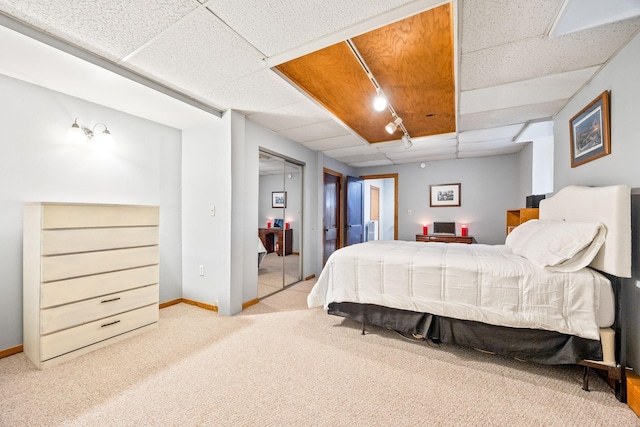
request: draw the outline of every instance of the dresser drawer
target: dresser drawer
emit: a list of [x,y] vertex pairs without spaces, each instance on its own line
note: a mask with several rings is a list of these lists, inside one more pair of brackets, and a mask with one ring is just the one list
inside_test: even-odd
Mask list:
[[103,228],[42,230],[42,255],[48,255],[65,254],[137,247],[157,245],[159,237],[158,232],[158,227],[129,227]]
[[94,228],[101,227],[151,226],[159,224],[159,208],[155,206],[109,205],[57,204],[42,204],[42,229]]
[[124,249],[64,255],[42,257],[42,281],[46,282],[95,274],[100,273],[110,272],[149,265],[158,264],[158,246],[151,246],[147,247]]
[[157,264],[151,266],[143,267],[64,280],[45,283],[41,285],[41,308],[47,308],[72,302],[84,300],[100,295],[110,294],[159,283],[159,272]]
[[41,334],[46,334],[84,324],[99,319],[104,318],[135,309],[144,306],[152,304],[158,304],[158,284],[123,292],[117,293],[46,309],[41,311]]
[[120,314],[72,328],[57,332],[41,337],[40,356],[40,361],[45,361],[55,357],[110,338],[158,321],[159,310],[157,304],[153,304],[139,309]]

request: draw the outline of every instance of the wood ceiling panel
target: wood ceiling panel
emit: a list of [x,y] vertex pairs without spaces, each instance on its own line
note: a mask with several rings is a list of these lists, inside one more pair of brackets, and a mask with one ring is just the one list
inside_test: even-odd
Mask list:
[[300,87],[353,130],[369,142],[388,122],[389,114],[378,113],[378,120],[370,120],[373,111],[370,102],[363,102],[363,100],[374,98],[376,92],[369,79],[345,42],[342,42],[280,65],[276,68],[294,83]]
[[[455,93],[453,69],[453,43],[451,6],[447,4],[351,39],[352,40],[412,137],[419,137],[455,131]],[[389,111],[377,112],[372,107],[375,88],[346,43],[342,42],[280,65],[276,68],[331,112],[344,123],[370,143],[398,140],[402,136],[399,130],[390,136],[383,128],[392,118]]]
[[354,38],[353,41],[386,95],[412,137],[425,136],[446,133],[455,131],[455,90],[453,64],[453,44],[451,6],[447,4]]

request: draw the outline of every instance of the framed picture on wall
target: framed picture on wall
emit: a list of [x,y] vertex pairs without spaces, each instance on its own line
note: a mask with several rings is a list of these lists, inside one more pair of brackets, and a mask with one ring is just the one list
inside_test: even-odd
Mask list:
[[609,92],[605,91],[584,108],[570,120],[571,165],[572,168],[583,164],[607,155],[611,153],[610,138],[609,97]]
[[442,207],[461,206],[461,186],[460,182],[455,184],[450,184],[430,185],[430,207]]
[[281,191],[279,192],[272,192],[272,208],[286,208],[286,202],[287,196],[286,191]]

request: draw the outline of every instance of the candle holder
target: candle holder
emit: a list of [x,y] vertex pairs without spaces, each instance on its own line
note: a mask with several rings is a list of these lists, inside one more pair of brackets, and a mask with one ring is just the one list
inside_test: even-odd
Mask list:
[[267,222],[267,228],[271,228],[271,222],[269,219]]
[[468,235],[468,227],[466,225],[462,225],[461,228],[461,234],[463,237],[467,237]]
[[425,237],[428,233],[428,227],[427,225],[423,225],[422,229],[423,231],[423,235],[425,235]]
[[290,222],[286,222],[285,225],[285,227],[287,230],[290,229]]

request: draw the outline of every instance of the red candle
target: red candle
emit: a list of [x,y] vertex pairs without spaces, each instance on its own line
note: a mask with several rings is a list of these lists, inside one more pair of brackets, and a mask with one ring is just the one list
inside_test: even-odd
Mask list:
[[462,225],[461,228],[461,233],[463,237],[469,236],[468,235],[468,230],[467,225]]
[[285,228],[288,229],[290,228],[290,223],[288,222],[285,223]]
[[267,228],[271,228],[271,221],[269,220],[267,220]]
[[428,233],[428,227],[427,225],[423,225],[423,235],[427,235]]

